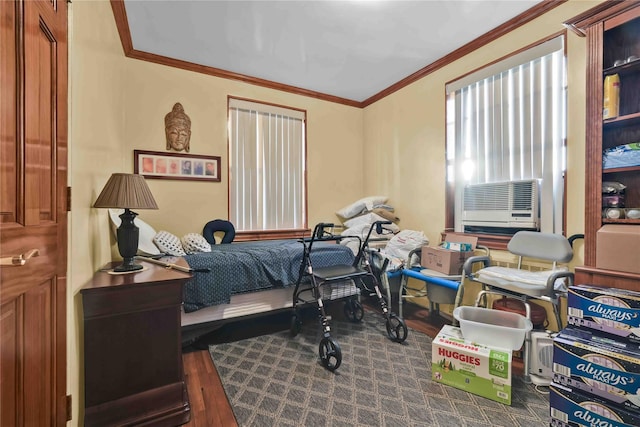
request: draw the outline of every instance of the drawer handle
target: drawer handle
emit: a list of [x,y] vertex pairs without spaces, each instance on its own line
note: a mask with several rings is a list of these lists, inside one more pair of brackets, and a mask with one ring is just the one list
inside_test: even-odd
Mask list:
[[39,249],[31,249],[23,254],[12,256],[0,258],[0,265],[7,266],[21,266],[25,265],[30,258],[34,257],[39,256]]

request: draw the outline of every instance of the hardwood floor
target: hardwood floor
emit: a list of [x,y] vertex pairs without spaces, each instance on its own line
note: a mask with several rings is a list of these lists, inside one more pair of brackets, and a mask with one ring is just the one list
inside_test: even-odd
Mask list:
[[[222,384],[207,350],[198,350],[183,353],[183,360],[185,376],[191,407],[191,420],[186,426],[192,427],[196,426],[219,427],[236,427],[237,423],[224,391]],[[404,308],[405,319],[408,327],[434,338],[447,320],[439,316],[430,316],[428,309],[408,302]],[[522,373],[522,365],[514,359],[514,374]]]

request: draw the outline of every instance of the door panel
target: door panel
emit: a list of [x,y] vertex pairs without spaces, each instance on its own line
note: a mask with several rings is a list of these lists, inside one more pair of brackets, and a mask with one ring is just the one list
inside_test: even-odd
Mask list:
[[17,137],[17,113],[18,109],[17,100],[17,78],[16,74],[18,66],[16,54],[16,42],[17,36],[16,19],[16,6],[11,2],[4,2],[0,3],[0,17],[1,21],[0,32],[0,54],[1,58],[0,63],[0,109],[1,113],[0,128],[0,177],[0,224],[11,224],[17,221],[19,196],[16,169]]
[[[0,340],[2,344],[1,391],[3,396],[1,425],[29,426],[66,425],[66,249],[67,111],[67,10],[65,1],[30,0],[10,2],[0,1],[0,17],[2,36],[2,104],[0,120],[1,147],[0,188],[2,199],[0,206],[0,257],[4,260],[0,270]],[[12,264],[12,257],[27,253],[33,249],[37,249],[37,255],[25,261]]]

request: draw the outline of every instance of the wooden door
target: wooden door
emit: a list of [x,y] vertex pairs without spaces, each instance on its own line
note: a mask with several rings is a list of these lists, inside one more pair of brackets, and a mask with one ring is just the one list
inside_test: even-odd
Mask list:
[[[65,425],[67,417],[66,378],[66,329],[67,191],[67,6],[65,1],[54,0],[0,1],[1,36],[0,61],[0,259],[0,338],[1,360],[0,364],[2,405],[0,420],[1,426],[34,426]],[[21,254],[35,255],[24,262],[16,257]]]

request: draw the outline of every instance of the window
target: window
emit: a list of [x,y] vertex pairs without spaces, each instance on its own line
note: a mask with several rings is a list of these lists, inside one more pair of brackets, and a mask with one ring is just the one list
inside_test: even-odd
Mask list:
[[[563,227],[566,115],[566,94],[564,46],[564,36],[559,36],[541,43],[447,84],[447,185],[449,189],[449,212],[454,211],[453,219],[449,215],[447,227],[459,232],[466,231],[463,222],[463,197],[465,185],[537,179],[539,184],[540,231],[562,233]],[[487,226],[484,230],[496,234],[514,232],[506,226]]]
[[306,162],[305,125],[306,115],[304,111],[291,109],[234,98],[229,98],[229,217],[237,231],[271,231],[301,229],[306,228]]

